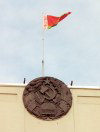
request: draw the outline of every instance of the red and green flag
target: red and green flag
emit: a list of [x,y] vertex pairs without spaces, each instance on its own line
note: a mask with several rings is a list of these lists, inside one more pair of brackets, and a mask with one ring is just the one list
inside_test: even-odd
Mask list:
[[71,14],[71,12],[67,12],[69,13],[66,13],[62,15],[59,17],[49,15],[45,16],[44,17],[44,21],[43,19],[44,23],[44,28],[49,29],[55,26],[61,21],[69,15]]

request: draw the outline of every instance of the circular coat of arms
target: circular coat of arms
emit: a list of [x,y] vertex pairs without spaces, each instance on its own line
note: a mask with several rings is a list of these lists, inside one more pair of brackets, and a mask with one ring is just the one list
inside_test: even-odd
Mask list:
[[69,88],[68,88],[66,84],[65,84],[61,81],[55,78],[51,77],[41,77],[33,80],[26,86],[24,91],[23,94],[23,99],[24,105],[28,112],[34,115],[38,118],[45,120],[53,120],[61,117],[66,114],[67,114],[71,107],[72,103],[72,95]]

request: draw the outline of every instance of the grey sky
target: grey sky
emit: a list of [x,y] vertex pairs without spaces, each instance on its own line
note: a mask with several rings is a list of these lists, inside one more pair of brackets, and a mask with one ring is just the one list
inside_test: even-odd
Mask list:
[[72,14],[65,19],[55,27],[45,32],[45,76],[52,76],[58,78],[69,84],[72,79],[76,85],[100,85],[100,0],[67,0],[0,0],[0,83],[18,83],[22,82],[25,76],[27,78],[27,82],[37,77],[41,76],[41,65],[42,43],[41,39],[42,37],[42,12],[52,15],[59,16],[68,11],[72,11]]

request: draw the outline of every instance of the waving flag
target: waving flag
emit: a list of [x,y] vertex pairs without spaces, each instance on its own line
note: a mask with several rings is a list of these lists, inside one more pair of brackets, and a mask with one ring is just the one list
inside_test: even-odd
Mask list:
[[49,15],[45,16],[44,17],[44,21],[43,19],[44,23],[44,27],[45,29],[49,29],[55,26],[66,17],[70,14],[71,14],[71,12],[67,12],[69,13],[66,13],[59,17]]

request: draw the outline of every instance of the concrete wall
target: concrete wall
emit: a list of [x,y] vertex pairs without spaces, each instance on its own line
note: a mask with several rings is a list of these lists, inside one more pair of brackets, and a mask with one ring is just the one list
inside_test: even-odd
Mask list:
[[1,84],[0,87],[0,132],[100,132],[100,88],[98,87],[78,87],[76,86],[70,87],[73,97],[73,104],[71,109],[67,115],[57,120],[53,121],[45,121],[38,119],[31,115],[27,112],[23,105],[22,96],[25,85],[10,85]]

